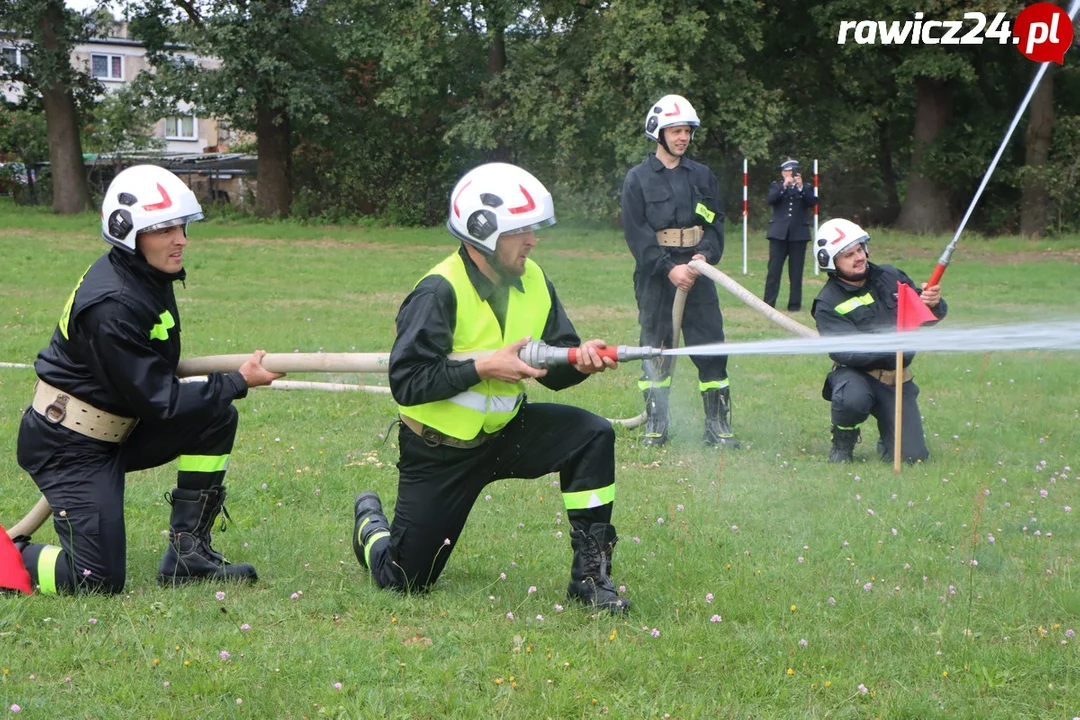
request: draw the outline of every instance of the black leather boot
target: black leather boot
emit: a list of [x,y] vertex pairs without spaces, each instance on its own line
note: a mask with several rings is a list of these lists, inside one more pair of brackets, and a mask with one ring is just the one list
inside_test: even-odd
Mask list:
[[570,582],[567,593],[568,598],[596,608],[615,614],[628,611],[631,604],[629,600],[619,597],[611,579],[612,562],[611,557],[617,538],[614,526],[602,523],[593,523],[587,532],[577,529],[571,529],[571,544],[574,551]]
[[730,423],[731,413],[730,390],[727,386],[722,388],[711,388],[702,392],[705,416],[705,425],[703,441],[707,446],[721,446],[738,449],[741,444],[734,438]]
[[661,446],[665,444],[668,438],[669,408],[669,401],[670,387],[655,387],[643,391],[647,415],[645,433],[641,441],[642,446]]
[[854,460],[854,450],[856,445],[860,440],[861,437],[859,428],[848,429],[833,425],[832,428],[832,446],[828,462],[832,463],[849,462]]
[[226,493],[222,485],[206,489],[198,490],[175,488],[166,497],[172,506],[168,547],[159,568],[158,581],[160,585],[181,584],[205,580],[257,581],[257,574],[253,566],[248,564],[232,564],[210,546],[210,530],[223,508]]
[[388,535],[390,526],[386,517],[383,513],[380,499],[377,493],[370,491],[360,492],[355,501],[354,508],[354,529],[352,542],[354,553],[362,566],[368,569],[368,564],[365,551],[368,542],[376,532],[382,531]]

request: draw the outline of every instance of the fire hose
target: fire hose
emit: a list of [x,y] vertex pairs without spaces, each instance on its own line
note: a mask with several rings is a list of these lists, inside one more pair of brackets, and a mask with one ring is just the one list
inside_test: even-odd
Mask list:
[[730,292],[737,298],[753,309],[757,311],[776,324],[799,336],[806,337],[815,337],[819,335],[817,331],[804,325],[776,310],[767,304],[727,275],[715,268],[700,260],[695,260],[688,263],[690,267]]
[[[292,353],[288,354],[267,354],[263,359],[263,366],[274,372],[387,372],[389,364],[389,355],[384,353]],[[817,336],[816,331],[801,324],[770,307],[724,273],[701,261],[692,261],[689,265],[777,324],[800,336]],[[250,356],[237,354],[193,358],[180,361],[177,372],[178,377],[200,376],[216,371],[227,372],[238,369]],[[533,340],[518,353],[522,360],[536,367],[543,367],[576,362],[578,348],[555,348]],[[7,531],[10,537],[31,536],[45,521],[52,511],[46,499],[42,496],[29,513]],[[602,357],[608,357],[619,362],[660,358],[663,354],[661,349],[649,347],[613,346],[598,351]],[[673,347],[678,345],[687,294],[677,290],[673,307]],[[633,418],[611,421],[632,429],[640,425],[645,416],[644,412]],[[329,383],[306,384],[301,381],[288,381],[291,390],[319,385],[324,390]],[[451,359],[475,359],[492,353],[452,354]],[[352,390],[357,386],[341,386]]]
[[[273,372],[386,372],[389,363],[388,355],[376,353],[303,353],[281,354],[268,353],[262,360],[262,366]],[[519,352],[519,357],[530,366],[541,369],[577,363],[580,349],[555,347],[539,341],[530,341]],[[229,372],[237,369],[251,356],[237,354],[201,357],[180,361],[177,372],[178,377],[205,375],[211,372]],[[43,495],[26,516],[6,531],[9,537],[30,536],[39,529],[51,513],[51,507]],[[601,358],[609,358],[618,363],[661,357],[662,352],[660,348],[628,346],[623,345],[594,349]],[[451,354],[449,359],[462,360],[490,356],[492,352]],[[292,381],[294,387],[299,388],[304,385],[299,381]]]
[[[377,353],[267,353],[262,360],[263,367],[272,372],[311,372],[342,373],[387,372],[389,355]],[[579,348],[554,347],[540,341],[530,341],[519,352],[519,356],[526,364],[539,369],[578,363]],[[210,356],[181,360],[177,370],[178,377],[205,375],[212,372],[228,372],[237,370],[251,356],[244,354]],[[595,349],[598,355],[620,362],[648,359],[660,356],[663,351],[658,348],[621,345]],[[452,360],[478,359],[492,355],[494,350],[471,353],[455,353],[448,356]]]

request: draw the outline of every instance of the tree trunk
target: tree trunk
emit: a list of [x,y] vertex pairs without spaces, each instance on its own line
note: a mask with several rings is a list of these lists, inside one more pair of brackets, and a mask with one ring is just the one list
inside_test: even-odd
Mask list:
[[878,155],[879,167],[886,196],[887,205],[882,218],[883,224],[892,224],[896,219],[900,211],[900,204],[891,147],[889,140],[889,124],[887,119],[881,119],[877,121],[878,142]]
[[[45,112],[52,180],[52,207],[54,212],[61,214],[74,214],[88,209],[90,205],[87,175],[83,161],[80,135],[78,129],[78,118],[73,95],[61,72],[54,72],[51,85],[39,87]],[[40,52],[63,54],[63,62],[69,62],[56,33],[56,28],[63,26],[63,4],[54,0],[47,4],[41,16],[40,25],[43,42]]]
[[1048,189],[1041,172],[1047,163],[1050,148],[1053,125],[1055,121],[1053,73],[1055,68],[1051,63],[1031,100],[1030,111],[1025,137],[1025,169],[1021,210],[1021,234],[1027,237],[1040,237],[1047,229],[1049,204]]
[[505,70],[507,62],[505,40],[505,30],[502,26],[493,28],[488,57],[488,76],[495,77]]
[[[498,24],[491,29],[491,41],[488,54],[488,76],[493,79],[499,75],[506,69],[507,61],[505,39],[505,29],[501,21],[493,17],[489,20]],[[496,136],[496,146],[492,153],[492,161],[509,162],[509,153],[503,142],[502,133],[497,131]],[[503,100],[497,97],[491,97],[488,102],[493,115],[497,115]]]
[[896,228],[910,232],[944,232],[950,229],[952,221],[949,205],[949,187],[927,176],[924,165],[928,149],[950,118],[951,111],[952,89],[948,82],[920,76],[917,80],[917,100],[911,168],[909,172],[905,196]]
[[290,212],[292,196],[291,173],[291,130],[287,111],[281,108],[271,107],[263,100],[257,104],[257,123],[256,128],[258,157],[257,180],[257,214],[262,217],[287,217]]

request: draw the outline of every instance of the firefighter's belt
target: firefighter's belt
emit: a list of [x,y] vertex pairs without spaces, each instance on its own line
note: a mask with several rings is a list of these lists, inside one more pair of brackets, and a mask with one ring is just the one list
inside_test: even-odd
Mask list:
[[490,434],[482,431],[474,438],[470,440],[462,440],[445,434],[433,428],[402,414],[400,418],[403,423],[429,446],[434,447],[441,445],[462,449],[472,449],[478,447],[497,435],[498,433]]
[[[889,386],[895,386],[897,374],[895,370],[881,369],[873,369],[864,371],[872,377]],[[913,379],[912,370],[908,367],[903,370],[902,378],[905,383]]]
[[115,415],[99,409],[74,397],[40,380],[36,383],[32,406],[35,411],[51,423],[60,425],[82,435],[105,442],[120,443],[126,439],[137,423],[137,419]]
[[656,234],[658,244],[667,247],[678,247],[682,248],[695,247],[701,242],[704,232],[702,226],[695,226],[688,228],[671,228],[657,231]]

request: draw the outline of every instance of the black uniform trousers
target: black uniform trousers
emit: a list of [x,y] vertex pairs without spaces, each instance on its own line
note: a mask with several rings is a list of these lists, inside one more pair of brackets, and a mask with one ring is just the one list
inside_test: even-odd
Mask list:
[[[672,311],[676,288],[666,276],[647,275],[635,270],[634,279],[635,294],[639,310],[640,345],[670,348],[673,342]],[[698,277],[688,294],[681,328],[687,346],[725,342],[725,338],[722,313],[720,309],[715,285],[708,277]],[[727,356],[695,356],[690,357],[698,369],[699,381],[703,383],[727,379]],[[665,359],[659,377],[651,376],[646,368],[641,380],[656,383],[669,376],[670,361]]]
[[802,299],[802,285],[806,254],[809,241],[795,241],[770,239],[769,257],[763,301],[771,307],[775,307],[778,298],[785,259],[788,265],[789,290],[788,311],[797,311],[801,309]]
[[[224,456],[231,453],[238,424],[237,410],[230,405],[216,417],[199,426],[174,422],[138,424],[124,443],[109,443],[89,438],[49,422],[32,409],[26,409],[21,422],[17,450],[18,463],[29,473],[52,507],[54,525],[62,549],[53,567],[37,567],[44,545],[32,544],[23,549],[23,557],[34,583],[41,585],[40,574],[55,572],[55,587],[58,594],[75,590],[120,593],[126,582],[126,539],[124,513],[125,474],[166,464],[181,455]],[[222,484],[225,469],[209,472],[178,471],[177,485],[185,489],[203,489]]]
[[[515,417],[498,434],[479,447],[468,449],[429,445],[403,424],[399,431],[399,487],[389,541],[376,541],[371,548],[369,562],[373,578],[380,587],[420,592],[437,580],[457,543],[471,509],[484,488],[493,481],[510,478],[535,478],[558,471],[562,493],[604,489],[614,485],[615,457],[615,433],[609,421],[579,408],[566,405],[524,402]],[[592,523],[611,523],[612,502],[588,508],[566,511],[571,528],[586,532]]]
[[[882,460],[891,462],[894,456],[895,412],[895,387],[882,382],[862,371],[847,367],[841,367],[831,372],[826,382],[826,387],[831,386],[831,415],[833,424],[842,428],[855,428],[864,422],[872,414],[876,419],[880,436],[877,447]],[[921,417],[917,401],[919,389],[913,380],[904,383],[902,393],[903,400],[901,438],[903,461],[908,462],[924,461],[930,456],[925,441]]]

